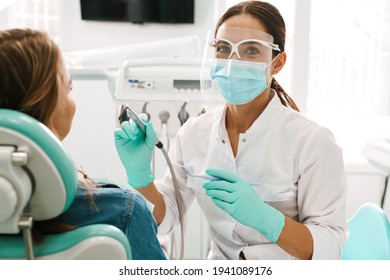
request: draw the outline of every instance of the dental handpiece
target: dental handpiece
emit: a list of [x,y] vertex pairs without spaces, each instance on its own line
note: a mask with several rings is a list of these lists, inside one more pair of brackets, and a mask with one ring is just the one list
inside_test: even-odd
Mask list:
[[[138,126],[142,132],[146,135],[146,129],[145,124],[132,109],[128,106],[126,106],[126,109],[128,113],[128,115]],[[163,148],[163,145],[161,141],[156,137],[155,142],[155,146],[160,149]]]

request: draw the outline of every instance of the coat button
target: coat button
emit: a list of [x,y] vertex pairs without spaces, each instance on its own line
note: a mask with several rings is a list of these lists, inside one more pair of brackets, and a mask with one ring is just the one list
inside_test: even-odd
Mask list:
[[222,143],[225,144],[225,140],[222,140]]
[[246,139],[241,140],[245,143],[246,141]]

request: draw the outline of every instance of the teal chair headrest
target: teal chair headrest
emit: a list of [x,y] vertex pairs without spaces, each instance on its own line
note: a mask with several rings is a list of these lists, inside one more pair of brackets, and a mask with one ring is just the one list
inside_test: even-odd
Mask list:
[[34,178],[35,182],[35,189],[32,197],[30,206],[35,220],[43,220],[52,218],[67,210],[74,200],[77,188],[77,177],[75,165],[59,140],[46,126],[30,116],[17,111],[6,109],[0,109],[0,145],[12,145],[18,148],[27,149],[29,157],[27,166]]

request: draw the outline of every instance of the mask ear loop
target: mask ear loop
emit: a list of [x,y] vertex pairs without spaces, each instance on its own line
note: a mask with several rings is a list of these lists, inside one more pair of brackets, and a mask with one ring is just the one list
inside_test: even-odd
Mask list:
[[[265,70],[278,58],[281,53],[281,52],[271,60],[271,63],[270,61],[267,65],[266,63]],[[271,72],[272,71],[267,71],[267,75],[269,72],[269,77],[266,77],[267,80],[268,81],[268,78],[271,77],[272,77]],[[267,88],[268,87],[269,87],[272,81],[272,78],[269,82],[267,82]]]

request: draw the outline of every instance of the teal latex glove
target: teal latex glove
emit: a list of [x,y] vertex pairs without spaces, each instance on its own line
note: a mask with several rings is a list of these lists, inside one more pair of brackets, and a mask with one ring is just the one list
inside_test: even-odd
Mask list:
[[206,173],[212,176],[220,178],[220,180],[209,181],[203,184],[203,188],[206,190],[206,194],[211,197],[215,204],[223,210],[230,214],[233,218],[242,224],[252,228],[263,234],[268,239],[274,243],[277,241],[284,226],[284,216],[281,212],[262,201],[252,186],[244,181],[236,175],[228,171],[220,169],[207,169]]
[[145,122],[146,135],[140,130],[138,126],[133,120],[125,121],[121,124],[121,128],[116,128],[114,134],[116,148],[121,161],[126,171],[129,184],[135,188],[141,188],[146,186],[154,180],[154,176],[150,165],[155,145],[156,133],[153,127],[152,123],[148,122],[148,117],[144,114],[140,114],[139,116],[141,120]]

